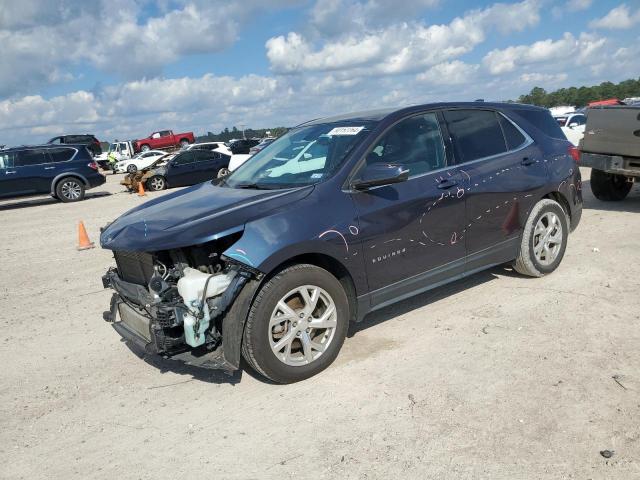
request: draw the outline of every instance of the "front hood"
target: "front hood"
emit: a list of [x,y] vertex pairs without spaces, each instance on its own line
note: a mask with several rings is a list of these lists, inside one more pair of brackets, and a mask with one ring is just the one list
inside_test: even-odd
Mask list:
[[111,250],[145,251],[150,252],[201,244],[243,229],[244,224],[273,210],[295,202],[307,196],[313,190],[313,186],[282,190],[259,190],[224,188],[215,186],[209,181],[149,201],[125,213],[108,226],[101,234],[100,241],[102,247]]

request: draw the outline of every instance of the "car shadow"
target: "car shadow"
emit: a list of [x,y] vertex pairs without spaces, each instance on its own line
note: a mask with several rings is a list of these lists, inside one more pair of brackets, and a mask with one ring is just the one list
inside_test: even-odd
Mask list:
[[590,187],[590,182],[588,179],[582,181],[583,203],[583,208],[591,210],[640,213],[640,184],[635,184],[626,198],[621,201],[602,201],[597,199],[593,194]]
[[[17,201],[13,199],[8,203],[4,203],[0,204],[0,211],[6,210],[10,210],[33,207],[62,203],[58,200],[49,196],[45,197],[39,196],[37,197],[25,197]],[[112,193],[107,191],[101,191],[99,192],[87,192],[83,201],[87,201],[112,195]]]
[[367,314],[361,322],[351,324],[348,333],[346,337],[351,338],[359,332],[415,310],[419,309],[446,298],[469,289],[497,279],[501,276],[520,276],[509,266],[504,265],[480,272],[470,276],[436,288]]

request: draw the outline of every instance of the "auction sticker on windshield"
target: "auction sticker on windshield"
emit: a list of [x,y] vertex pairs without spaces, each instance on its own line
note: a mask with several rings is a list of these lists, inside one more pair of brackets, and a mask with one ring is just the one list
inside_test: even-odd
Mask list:
[[336,127],[326,134],[329,136],[348,135],[356,135],[364,129],[363,125],[358,127]]

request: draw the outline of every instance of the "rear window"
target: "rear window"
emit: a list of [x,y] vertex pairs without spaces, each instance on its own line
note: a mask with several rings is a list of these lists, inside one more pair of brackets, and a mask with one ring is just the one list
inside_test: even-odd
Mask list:
[[503,153],[507,151],[504,135],[495,112],[486,110],[461,110],[444,111],[444,115],[459,158],[463,163]]
[[73,156],[75,154],[75,150],[71,148],[51,148],[53,149],[48,149],[48,153],[52,163],[56,163],[63,162],[70,160]]
[[514,124],[502,115],[498,115],[499,121],[504,133],[504,136],[509,150],[514,150],[524,144],[526,140],[525,136],[519,131]]
[[539,110],[519,109],[517,111],[517,115],[523,118],[551,138],[567,140],[558,123],[548,111]]

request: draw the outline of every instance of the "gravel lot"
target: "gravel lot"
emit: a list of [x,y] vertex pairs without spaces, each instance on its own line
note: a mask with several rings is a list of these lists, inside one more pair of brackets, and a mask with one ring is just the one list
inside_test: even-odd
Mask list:
[[[582,222],[570,241],[564,261],[556,273],[541,279],[525,278],[499,267],[372,314],[352,331],[335,365],[315,378],[289,386],[274,386],[244,370],[234,376],[173,367],[133,356],[102,316],[111,295],[102,289],[100,277],[113,260],[108,250],[76,251],[77,222],[83,219],[92,241],[98,242],[98,228],[128,209],[161,192],[142,198],[122,192],[116,177],[88,194],[89,200],[75,204],[60,204],[47,197],[0,202],[0,321],[3,329],[0,338],[0,478],[148,479],[197,477],[229,479],[274,478],[450,478],[537,479],[640,478],[640,284],[640,190],[637,186],[626,201],[615,204],[595,201],[588,186],[588,170],[583,169],[585,206]],[[600,455],[602,449],[615,451],[609,460]]]

